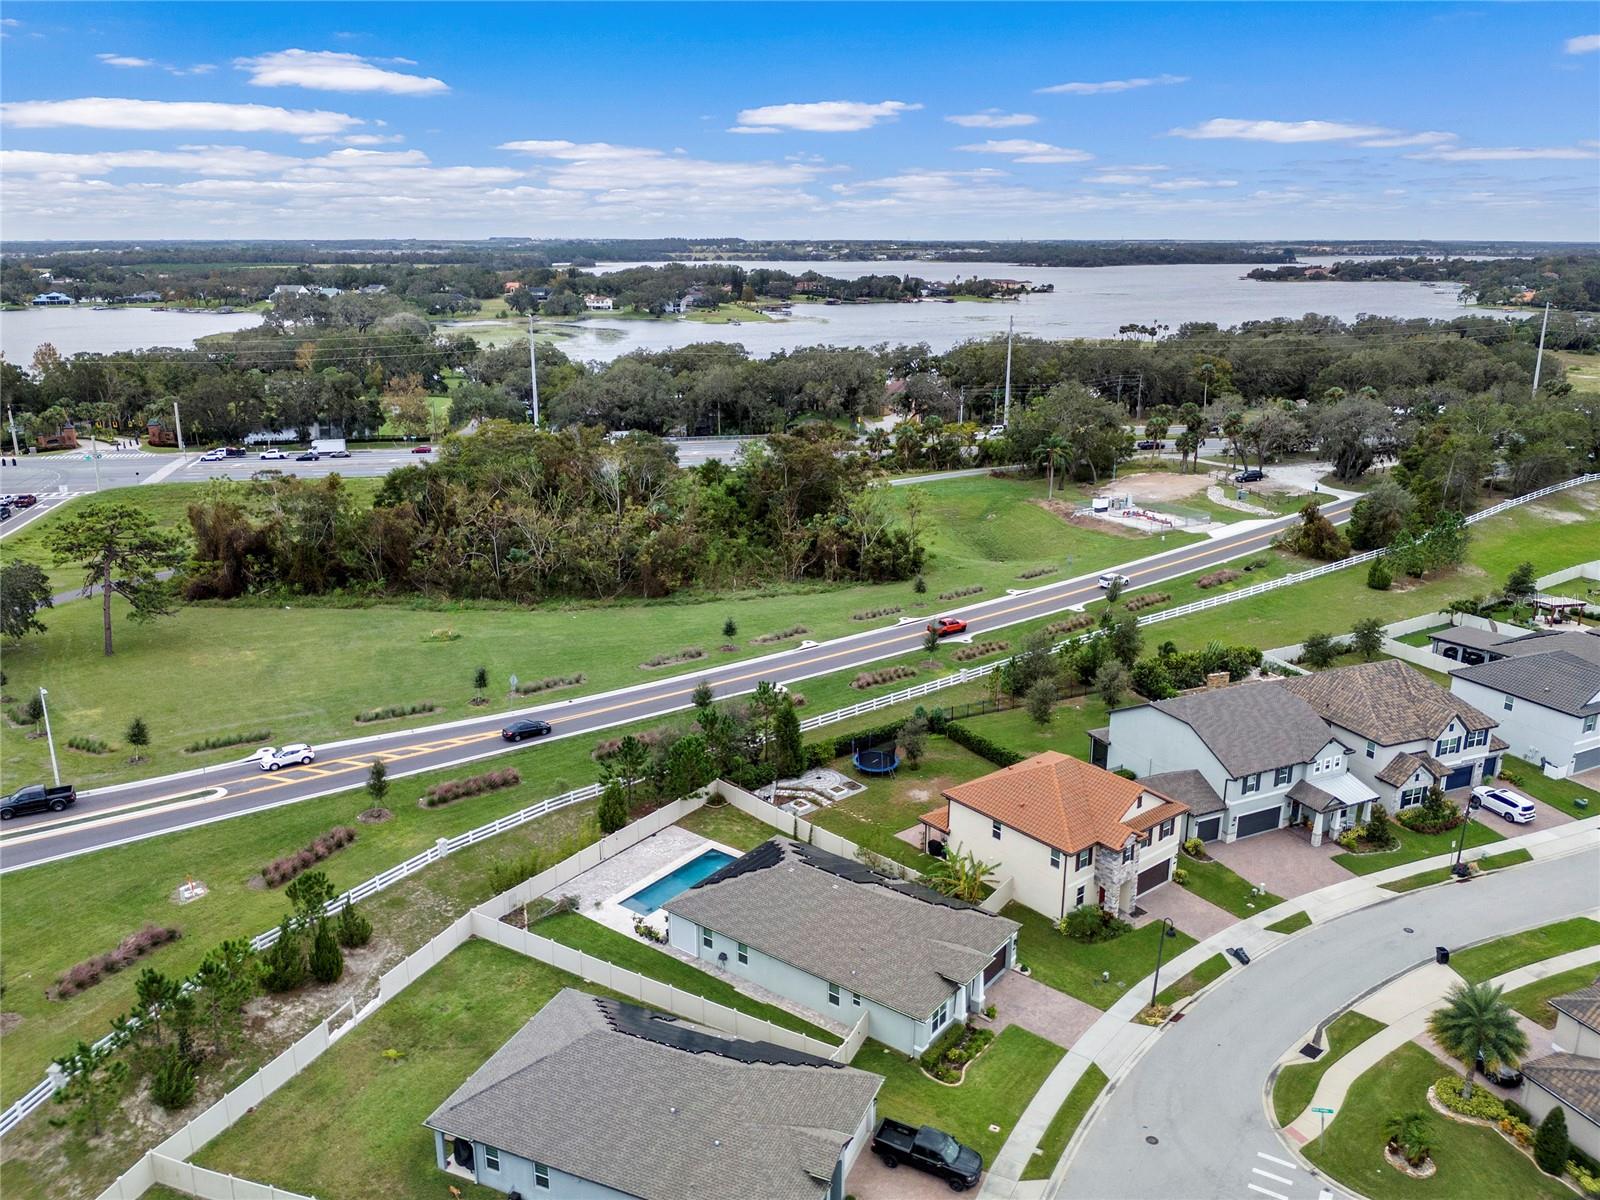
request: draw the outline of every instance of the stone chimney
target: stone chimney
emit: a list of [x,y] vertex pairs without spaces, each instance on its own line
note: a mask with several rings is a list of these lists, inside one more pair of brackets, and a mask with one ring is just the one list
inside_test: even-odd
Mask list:
[[1228,686],[1230,682],[1230,674],[1224,670],[1207,674],[1205,678],[1205,690],[1214,690]]

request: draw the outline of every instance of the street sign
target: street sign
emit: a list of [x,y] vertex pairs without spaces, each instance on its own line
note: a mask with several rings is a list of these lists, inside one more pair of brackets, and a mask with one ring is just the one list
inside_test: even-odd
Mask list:
[[1313,1107],[1311,1111],[1321,1114],[1331,1115],[1336,1111],[1332,1108],[1320,1107]]

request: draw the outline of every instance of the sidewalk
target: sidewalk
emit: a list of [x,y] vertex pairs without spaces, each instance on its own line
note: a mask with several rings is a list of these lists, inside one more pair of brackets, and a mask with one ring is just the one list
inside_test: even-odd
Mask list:
[[[990,1167],[982,1186],[981,1197],[1027,1200],[1050,1193],[1062,1180],[1073,1145],[1069,1144],[1049,1181],[1019,1181],[1054,1115],[1091,1062],[1099,1065],[1113,1085],[1162,1031],[1132,1022],[1148,1001],[1148,977],[1128,990],[1076,1043],[1038,1089]],[[1163,975],[1175,981],[1216,953],[1241,945],[1253,959],[1282,943],[1290,936],[1267,931],[1265,927],[1303,910],[1316,925],[1367,906],[1399,898],[1379,885],[1429,869],[1450,865],[1454,855],[1445,854],[1350,879],[1301,896],[1235,924],[1192,947],[1163,966]],[[1464,861],[1517,848],[1527,849],[1535,861],[1600,848],[1600,817],[1596,817],[1467,850]],[[1238,974],[1236,967],[1184,1003],[1190,1004]],[[1093,1121],[1092,1109],[1072,1139],[1082,1137]]]
[[[1318,1136],[1321,1119],[1311,1110],[1316,1107],[1339,1110],[1349,1089],[1357,1078],[1400,1046],[1425,1034],[1429,1014],[1439,1006],[1449,988],[1464,981],[1451,968],[1431,962],[1392,981],[1352,1006],[1356,1010],[1388,1026],[1354,1048],[1324,1073],[1309,1107],[1284,1129],[1293,1142],[1302,1145]],[[1600,960],[1600,946],[1589,946],[1508,972],[1490,981],[1508,991],[1553,974]],[[1290,1061],[1305,1061],[1294,1055]]]

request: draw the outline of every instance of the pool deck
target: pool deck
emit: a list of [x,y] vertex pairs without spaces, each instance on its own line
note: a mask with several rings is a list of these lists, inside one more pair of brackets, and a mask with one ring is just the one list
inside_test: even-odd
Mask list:
[[[617,854],[550,893],[551,899],[561,895],[578,896],[580,913],[612,929],[634,936],[634,924],[640,915],[623,906],[622,901],[708,851],[719,850],[736,859],[741,856],[740,852],[677,826],[670,827]],[[665,914],[658,910],[647,921],[664,932],[666,925]]]

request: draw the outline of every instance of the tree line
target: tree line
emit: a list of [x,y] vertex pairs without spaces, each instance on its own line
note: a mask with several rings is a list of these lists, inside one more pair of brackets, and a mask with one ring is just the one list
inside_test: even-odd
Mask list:
[[1505,258],[1486,261],[1466,258],[1390,258],[1362,261],[1337,261],[1325,269],[1293,265],[1250,270],[1248,278],[1264,281],[1397,281],[1458,283],[1463,296],[1481,304],[1542,306],[1547,303],[1558,310],[1600,312],[1600,255],[1575,253],[1527,258]]

